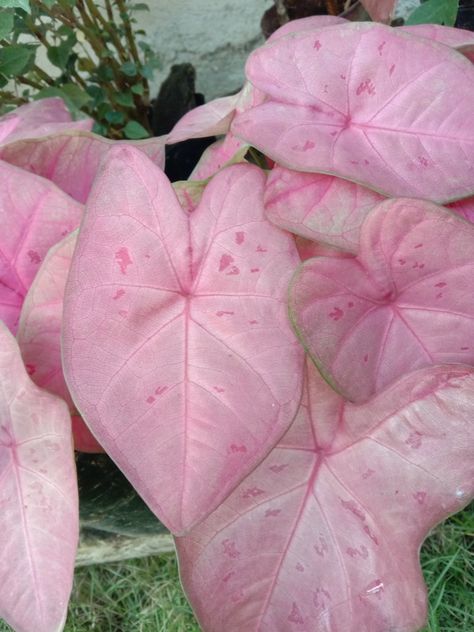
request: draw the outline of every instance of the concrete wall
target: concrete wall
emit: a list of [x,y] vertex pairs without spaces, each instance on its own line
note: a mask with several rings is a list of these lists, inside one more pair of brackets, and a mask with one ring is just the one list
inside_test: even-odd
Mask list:
[[137,13],[141,26],[147,31],[147,40],[160,55],[164,69],[157,73],[152,85],[155,91],[166,76],[173,63],[191,62],[197,70],[197,91],[204,93],[207,100],[219,96],[237,91],[242,85],[245,61],[250,51],[261,44],[263,40],[260,31],[260,20],[265,10],[273,4],[272,0],[147,0],[151,11]]

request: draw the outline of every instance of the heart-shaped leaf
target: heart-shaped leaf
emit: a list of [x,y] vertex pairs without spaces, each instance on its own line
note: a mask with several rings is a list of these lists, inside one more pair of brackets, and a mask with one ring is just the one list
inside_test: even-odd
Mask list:
[[448,47],[380,24],[349,23],[296,34],[260,48],[251,55],[247,64],[247,76],[256,88],[268,95],[266,102],[238,115],[233,122],[231,131],[256,147],[283,166],[301,171],[329,173],[364,184],[388,195],[422,197],[438,201],[448,201],[474,193],[474,177],[472,167],[474,160],[474,67],[467,59]]
[[362,227],[358,257],[354,259],[317,258],[304,263],[295,275],[290,292],[290,310],[295,327],[315,362],[334,387],[351,400],[361,402],[402,375],[414,369],[443,362],[474,364],[474,227],[445,209],[420,200],[401,199],[384,201],[372,210]]
[[236,105],[240,98],[241,92],[234,95],[215,99],[206,104],[200,106],[193,109],[187,113],[181,118],[168,135],[167,143],[171,144],[193,138],[197,138],[225,134],[228,130],[235,112]]
[[426,613],[426,592],[418,559],[420,546],[430,529],[438,522],[464,506],[474,494],[474,377],[471,369],[446,366],[424,369],[408,376],[364,405],[351,405],[333,392],[308,362],[308,380],[301,407],[293,426],[272,452],[211,516],[184,538],[176,538],[183,587],[205,632],[264,632],[323,631],[340,632],[385,632],[392,630],[415,632],[422,626]]
[[50,180],[76,200],[82,203],[86,201],[94,179],[101,161],[111,148],[120,145],[129,145],[137,147],[147,155],[160,167],[164,169],[164,137],[158,137],[141,141],[112,141],[88,132],[72,132],[57,133],[46,138],[24,140],[12,143],[0,148],[0,159],[42,176]]
[[21,139],[42,137],[68,130],[79,130],[90,131],[93,124],[92,118],[72,121],[71,116],[63,100],[56,97],[39,100],[19,107],[12,112],[0,117],[0,144],[15,142]]
[[264,218],[263,199],[264,173],[251,165],[236,165],[219,172],[205,190],[199,205],[191,214],[183,212],[167,179],[142,153],[130,148],[113,149],[96,181],[88,203],[66,290],[64,318],[63,356],[66,379],[76,405],[97,438],[159,518],[175,533],[187,530],[213,510],[270,450],[294,418],[301,393],[303,352],[291,331],[286,312],[287,285],[298,258],[292,238],[273,226]]
[[24,363],[31,378],[37,385],[61,397],[68,405],[71,412],[75,449],[88,452],[102,452],[102,449],[77,413],[66,385],[62,369],[60,342],[64,293],[67,278],[77,237],[77,231],[51,248],[45,258],[26,296],[21,311],[17,337]]
[[0,503],[0,527],[2,535],[0,547],[0,574],[2,589],[0,593],[0,617],[4,619],[18,632],[57,632],[63,629],[72,582],[78,535],[78,508],[77,487],[69,413],[65,403],[35,386],[27,376],[16,341],[5,326],[0,322]]
[[280,227],[304,237],[338,247],[351,252],[357,252],[359,248],[359,238],[360,228],[370,209],[385,198],[372,190],[334,176],[297,172],[276,166],[271,172],[267,180],[265,195],[265,208],[268,219]]
[[49,181],[0,161],[0,224],[2,228],[0,236],[0,317],[15,334],[22,303],[43,259],[50,248],[67,234],[78,227],[84,208]]

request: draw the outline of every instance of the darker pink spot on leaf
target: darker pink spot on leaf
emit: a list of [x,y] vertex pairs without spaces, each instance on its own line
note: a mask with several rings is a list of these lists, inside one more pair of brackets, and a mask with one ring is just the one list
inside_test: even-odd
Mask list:
[[225,392],[225,389],[217,386],[212,387],[214,388],[214,389],[217,393],[221,393]]
[[436,284],[435,283],[435,287],[439,288],[443,288],[448,284],[445,282],[440,282]]
[[115,259],[119,266],[121,273],[125,275],[127,272],[127,267],[133,263],[128,251],[126,247],[121,247],[115,254]]
[[256,252],[263,253],[267,252],[267,249],[262,246],[259,244],[256,249]]
[[250,272],[253,273],[259,272],[260,270],[260,268],[251,268]]
[[391,76],[393,73],[396,67],[396,65],[394,64],[392,64],[389,70],[389,75]]
[[338,321],[344,316],[344,312],[338,307],[334,307],[333,311],[329,313],[330,318],[334,320],[334,321]]
[[281,512],[281,510],[279,509],[275,509],[273,510],[269,509],[265,511],[265,517],[274,517],[278,516]]
[[147,403],[151,404],[155,401],[155,397],[154,397],[150,395],[150,396],[146,398],[148,399],[146,399]]
[[340,499],[341,504],[344,508],[348,510],[361,520],[365,520],[365,513],[357,507],[356,503],[352,500],[346,501],[342,499]]
[[288,621],[299,625],[303,625],[304,621],[300,611],[296,603],[297,602],[293,602],[291,611],[289,616],[288,617]]
[[245,233],[242,231],[240,231],[235,233],[235,240],[238,245],[240,245],[244,243],[245,237]]
[[223,271],[224,270],[234,261],[233,257],[227,254],[223,254],[220,259],[219,266],[219,272]]
[[245,445],[241,445],[231,444],[230,448],[229,449],[231,453],[246,453],[247,451],[247,449]]
[[321,536],[319,539],[320,541],[320,545],[316,544],[313,547],[315,551],[320,557],[324,556],[326,552],[328,552],[329,548],[326,541],[324,537]]
[[325,609],[327,601],[331,601],[331,597],[329,591],[319,586],[313,594],[313,600],[314,606],[318,609]]
[[240,551],[236,548],[235,542],[229,539],[225,539],[222,544],[224,552],[224,554],[233,559],[237,559],[240,555]]
[[168,386],[160,386],[155,389],[155,393],[156,395],[160,395],[164,393],[168,388]]
[[227,315],[231,316],[235,314],[234,313],[233,311],[226,311],[223,310],[216,312],[216,315],[219,317],[223,317],[221,316]]
[[317,50],[318,52],[322,47],[322,45],[320,41],[319,40],[315,40],[314,45],[313,43],[313,48]]
[[288,465],[286,464],[282,464],[280,465],[276,465],[270,466],[270,470],[275,473],[279,473],[283,471],[284,469],[288,467]]
[[366,92],[370,95],[374,95],[376,92],[373,82],[369,79],[366,80],[360,83],[356,91],[357,96],[359,96],[363,93]]
[[115,294],[112,298],[114,299],[112,300],[116,300],[120,298],[125,294],[125,290],[121,289],[118,289]]
[[35,365],[31,364],[26,364],[25,367],[27,371],[28,375],[32,376],[36,371],[36,369]]
[[41,262],[41,258],[37,252],[33,250],[29,250],[27,253],[28,257],[30,258],[30,262],[35,264],[39,264]]
[[415,449],[417,449],[421,447],[422,443],[422,438],[423,434],[418,431],[415,431],[411,432],[408,438],[405,442],[406,444]]

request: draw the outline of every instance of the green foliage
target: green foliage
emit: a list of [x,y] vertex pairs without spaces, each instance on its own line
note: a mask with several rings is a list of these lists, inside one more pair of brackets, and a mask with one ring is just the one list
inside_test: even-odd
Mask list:
[[143,139],[148,137],[147,129],[144,129],[142,125],[136,121],[129,121],[126,125],[124,129],[124,133],[126,138],[134,140]]
[[5,76],[13,78],[18,76],[25,72],[31,64],[34,59],[36,51],[35,47],[27,45],[11,44],[10,46],[0,49],[0,73]]
[[412,12],[406,21],[406,25],[411,25],[427,23],[439,24],[447,26],[453,26],[455,22],[459,6],[459,0],[427,0]]
[[29,0],[0,0],[0,6],[3,8],[18,8],[30,13],[30,4]]
[[8,37],[13,29],[14,19],[14,11],[7,9],[0,9],[0,39]]
[[[135,12],[150,10],[145,3],[133,3],[126,0],[108,0],[98,3],[93,0],[0,0],[0,88],[2,92],[1,112],[5,112],[28,100],[52,96],[62,96],[75,117],[87,115],[96,120],[95,131],[115,139],[126,138],[146,138],[151,132],[148,118],[149,104],[149,92],[148,81],[158,63],[156,55],[149,45],[139,39],[144,32],[135,28]],[[36,54],[41,47],[54,70],[45,71],[38,62],[46,56]],[[11,91],[3,89],[12,85]]]

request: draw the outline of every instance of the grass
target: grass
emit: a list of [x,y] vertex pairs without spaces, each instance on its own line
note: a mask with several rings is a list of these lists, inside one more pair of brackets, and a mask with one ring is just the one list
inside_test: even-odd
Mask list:
[[[76,572],[74,589],[65,632],[199,632],[199,628],[181,590],[174,555],[163,555],[125,562],[81,568]],[[422,632],[474,632],[474,503],[438,527],[424,544],[421,555],[424,574],[428,585],[430,605],[428,624]],[[11,629],[0,623],[0,632],[6,632]]]

